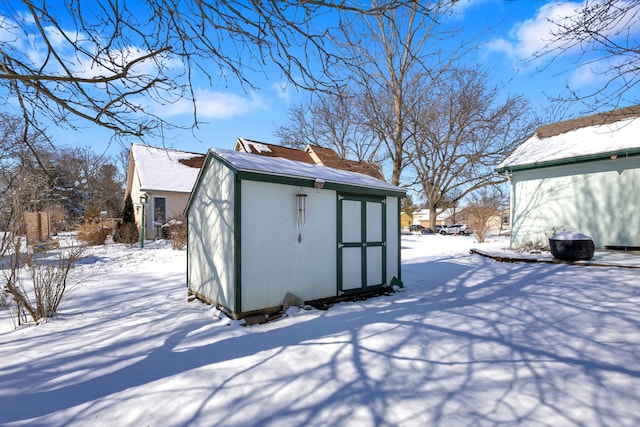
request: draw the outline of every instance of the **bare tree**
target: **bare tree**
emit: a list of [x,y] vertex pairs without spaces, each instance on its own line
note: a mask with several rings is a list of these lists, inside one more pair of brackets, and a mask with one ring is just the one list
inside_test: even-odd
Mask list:
[[465,209],[470,225],[476,236],[479,243],[484,242],[491,227],[502,226],[502,212],[505,205],[505,197],[498,187],[490,186],[486,186],[471,194],[470,198],[470,202]]
[[638,32],[640,28],[640,0],[623,1],[613,0],[586,0],[578,5],[572,15],[559,17],[552,22],[556,25],[548,44],[537,56],[549,56],[553,59],[563,56],[568,52],[577,50],[581,52],[582,67],[588,67],[592,73],[605,77],[600,88],[590,93],[582,94],[570,89],[571,96],[567,99],[583,101],[595,108],[607,105],[615,108],[623,104],[636,104],[640,101],[636,88],[640,80],[640,48],[638,44]]
[[[40,143],[38,135],[29,134],[25,136],[23,132],[23,121],[18,117],[0,112],[0,232],[2,236],[0,247],[0,255],[5,254],[11,245],[13,232],[19,229],[24,211],[41,205],[48,195],[48,177],[40,171],[36,170],[31,167],[35,162],[33,152],[29,147],[35,147]],[[32,160],[26,162],[27,158]]]
[[[448,42],[455,31],[445,30],[441,22],[449,13],[453,2],[445,1],[425,2],[415,2],[402,8],[394,8],[373,16],[358,15],[355,22],[345,17],[340,23],[342,30],[341,39],[336,40],[342,60],[332,71],[349,76],[348,83],[351,90],[358,95],[364,115],[369,118],[369,124],[376,137],[385,148],[385,153],[392,164],[391,184],[400,185],[402,171],[407,166],[406,145],[413,137],[407,129],[407,117],[414,107],[416,87],[425,92],[470,46],[464,44],[452,47]],[[381,7],[379,2],[373,1],[374,7]],[[356,26],[360,31],[354,32]]]
[[455,206],[466,196],[477,189],[504,181],[504,179],[493,172],[494,167],[532,132],[536,124],[530,115],[528,102],[519,96],[507,97],[504,101],[498,88],[488,86],[486,75],[476,69],[459,69],[450,71],[429,88],[429,92],[412,111],[409,125],[415,138],[409,158],[418,184],[422,187],[430,215],[430,227],[434,229],[437,214],[450,206]]
[[55,160],[60,174],[69,176],[67,177],[82,194],[84,211],[89,206],[98,212],[107,210],[112,217],[119,214],[124,196],[124,178],[119,172],[115,164],[117,160],[107,155],[95,153],[90,146],[85,147],[65,148],[56,150]]
[[123,180],[110,157],[93,153],[90,148],[53,148],[39,134],[29,135],[26,143],[23,138],[23,121],[18,117],[4,114],[0,116],[0,131],[3,137],[0,141],[0,220],[2,231],[19,230],[24,211],[49,211],[55,224],[68,220],[74,221],[83,215],[88,203],[99,210],[108,210],[115,216],[120,210],[123,197]]
[[334,21],[327,16],[338,11],[350,15],[379,15],[412,2],[395,1],[363,6],[357,3],[322,1],[209,1],[149,0],[142,2],[101,2],[70,0],[53,4],[31,0],[5,1],[0,23],[3,36],[0,42],[0,92],[20,111],[26,125],[25,134],[34,130],[42,132],[46,123],[74,126],[87,121],[112,130],[116,136],[151,137],[171,124],[152,111],[151,104],[167,105],[186,98],[193,103],[193,124],[197,127],[196,92],[193,81],[195,76],[205,77],[211,84],[233,78],[251,87],[251,73],[264,71],[266,65],[275,64],[285,77],[303,87],[313,88],[319,86],[319,79],[340,59],[326,49],[327,35],[334,30]]
[[368,120],[362,113],[359,98],[351,94],[344,94],[336,95],[328,93],[313,98],[307,106],[301,104],[291,107],[288,112],[288,122],[277,129],[275,135],[280,138],[284,145],[301,148],[309,144],[332,148],[342,158],[347,158],[359,161],[376,162],[379,144],[369,125]]
[[21,252],[22,247],[20,237],[12,235],[12,247],[8,257],[8,266],[0,272],[0,278],[4,283],[3,290],[11,299],[10,308],[14,310],[16,326],[22,325],[30,320],[36,323],[44,321],[54,316],[70,290],[80,279],[73,274],[73,267],[80,261],[84,249],[80,247],[74,247],[58,250],[53,253]]

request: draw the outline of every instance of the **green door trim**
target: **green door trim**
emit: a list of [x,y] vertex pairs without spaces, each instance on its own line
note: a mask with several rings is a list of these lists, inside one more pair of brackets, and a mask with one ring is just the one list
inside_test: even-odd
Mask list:
[[[337,287],[338,295],[361,292],[368,290],[374,290],[386,286],[387,267],[386,220],[387,213],[386,198],[369,196],[346,194],[337,193],[337,234],[336,238],[338,250],[337,251]],[[361,248],[361,286],[356,288],[344,289],[343,276],[343,248]],[[360,202],[361,209],[360,210],[360,242],[342,242],[343,230],[343,200]],[[367,238],[367,203],[377,203],[381,205],[380,231],[382,240],[370,241]],[[382,252],[381,255],[381,278],[382,282],[371,285],[367,285],[368,279],[368,262],[367,249],[370,247],[380,247]]]

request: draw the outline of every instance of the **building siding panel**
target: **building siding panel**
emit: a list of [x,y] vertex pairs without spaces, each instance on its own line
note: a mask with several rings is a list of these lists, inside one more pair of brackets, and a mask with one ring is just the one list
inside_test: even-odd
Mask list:
[[513,213],[512,236],[512,248],[519,248],[533,245],[546,244],[549,236],[554,233],[565,230],[577,231],[591,236],[597,248],[611,245],[640,246],[640,215],[638,215],[638,196],[640,192],[640,157],[630,157],[576,164],[520,171],[514,171],[512,177],[512,209]]
[[[305,300],[318,299],[336,295],[336,193],[330,190],[322,190],[254,181],[242,180],[242,216],[241,220],[242,236],[242,312],[281,305],[286,294],[290,292]],[[307,194],[306,223],[297,230],[297,193]]]
[[234,173],[221,163],[213,161],[208,169],[203,171],[199,191],[195,193],[189,213],[188,239],[189,243],[188,284],[190,290],[214,302],[230,308],[235,307],[236,295],[235,291],[234,232],[234,217],[235,213],[234,194]]

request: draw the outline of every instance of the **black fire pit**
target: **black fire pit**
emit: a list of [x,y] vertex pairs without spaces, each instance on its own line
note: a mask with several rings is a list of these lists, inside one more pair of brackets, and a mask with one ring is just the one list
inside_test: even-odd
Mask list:
[[549,245],[551,253],[556,259],[567,261],[592,260],[595,249],[594,241],[590,237],[583,234],[569,231],[558,233],[549,238]]

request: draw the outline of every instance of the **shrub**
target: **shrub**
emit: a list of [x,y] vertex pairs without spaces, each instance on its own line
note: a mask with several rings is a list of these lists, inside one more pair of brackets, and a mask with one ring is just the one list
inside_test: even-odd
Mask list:
[[113,231],[112,228],[103,224],[97,224],[87,223],[79,226],[78,230],[77,239],[85,243],[90,246],[104,245],[108,236],[110,236]]
[[135,223],[135,216],[134,207],[130,193],[129,192],[126,196],[123,210],[122,217],[123,223]]
[[84,216],[84,219],[85,223],[98,223],[100,220],[100,212],[98,208],[94,205],[93,204],[89,204],[86,208]]
[[140,237],[139,230],[135,222],[135,218],[134,207],[130,192],[126,196],[122,216],[122,222],[116,225],[114,236],[114,242],[121,243],[132,244],[138,241]]
[[186,227],[183,220],[180,218],[178,219],[172,219],[167,223],[163,225],[163,228],[168,235],[171,242],[172,249],[177,250],[181,250],[185,248],[187,243],[186,234]]
[[79,247],[70,248],[65,250],[59,250],[54,253],[45,252],[20,252],[20,239],[16,239],[13,249],[8,257],[10,264],[9,268],[2,271],[4,282],[4,293],[13,300],[7,304],[15,310],[15,316],[18,326],[27,322],[29,317],[36,323],[56,314],[59,306],[70,288],[71,282],[69,276],[70,271],[80,258],[83,250]]
[[113,238],[114,242],[119,243],[132,244],[138,241],[140,237],[138,228],[136,224],[131,222],[124,222],[116,225],[116,226]]

